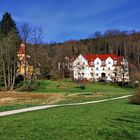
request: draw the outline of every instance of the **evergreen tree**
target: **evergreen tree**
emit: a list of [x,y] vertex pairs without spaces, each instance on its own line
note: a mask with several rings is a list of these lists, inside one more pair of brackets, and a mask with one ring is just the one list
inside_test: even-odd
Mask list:
[[5,38],[8,34],[9,33],[11,32],[9,31],[15,31],[15,34],[16,32],[18,36],[18,32],[19,33],[17,28],[16,25],[15,21],[13,20],[10,13],[6,12],[3,16],[1,21],[0,24],[0,28],[1,40],[4,36]]

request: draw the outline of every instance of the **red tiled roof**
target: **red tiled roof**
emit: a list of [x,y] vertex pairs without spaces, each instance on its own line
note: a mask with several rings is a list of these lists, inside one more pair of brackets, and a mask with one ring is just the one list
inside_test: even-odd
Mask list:
[[119,60],[123,58],[122,56],[118,56],[114,54],[85,54],[83,55],[84,57],[85,58],[89,61],[93,61],[97,58],[98,58],[103,61],[104,61],[109,57],[110,57],[114,60]]
[[[97,58],[98,58],[102,61],[104,61],[109,57],[113,59],[114,60],[120,60],[124,57],[120,56],[118,56],[114,54],[85,54],[83,55],[86,60],[88,61],[88,65],[91,67],[95,66],[94,65],[93,61]],[[117,63],[118,65],[118,62]]]

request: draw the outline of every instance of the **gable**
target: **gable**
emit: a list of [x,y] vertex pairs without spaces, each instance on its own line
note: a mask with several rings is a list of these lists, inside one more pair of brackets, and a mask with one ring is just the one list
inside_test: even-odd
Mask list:
[[85,65],[88,65],[88,61],[81,55],[80,55],[76,58],[78,59],[74,59],[76,60],[73,62],[74,67],[75,66],[79,63],[81,64],[85,63]]
[[101,59],[97,57],[94,61],[94,65],[101,65]]

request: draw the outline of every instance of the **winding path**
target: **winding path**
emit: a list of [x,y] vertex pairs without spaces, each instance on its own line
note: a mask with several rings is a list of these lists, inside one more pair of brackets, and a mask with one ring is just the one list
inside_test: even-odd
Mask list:
[[99,103],[109,101],[121,99],[127,98],[133,95],[125,95],[127,96],[122,96],[114,98],[105,99],[93,101],[84,102],[80,103],[75,103],[65,104],[51,105],[46,105],[42,106],[32,107],[20,109],[8,111],[0,112],[0,118],[2,116],[6,116],[20,113],[33,111],[46,109],[51,108],[57,107],[72,106],[82,105],[91,104]]

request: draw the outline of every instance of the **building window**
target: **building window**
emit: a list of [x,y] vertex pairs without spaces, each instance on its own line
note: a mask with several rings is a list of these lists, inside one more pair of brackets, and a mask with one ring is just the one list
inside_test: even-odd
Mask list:
[[85,65],[85,62],[83,62],[83,65]]
[[98,73],[96,73],[96,76],[98,76]]
[[91,68],[91,71],[93,71],[93,68]]
[[99,65],[99,62],[97,62],[97,65]]
[[111,64],[110,60],[108,63],[109,64]]
[[82,73],[82,76],[84,76],[84,73]]
[[106,68],[103,68],[103,72],[105,69]]
[[90,65],[93,66],[94,64],[93,60],[92,62],[91,60]]
[[117,63],[117,61],[115,59],[114,62],[115,66]]
[[110,70],[110,67],[107,69]]
[[68,64],[71,66],[74,64],[71,62]]
[[77,65],[80,65],[80,62],[78,62]]
[[86,68],[83,66],[82,69],[83,70]]
[[96,70],[98,70],[98,67],[96,67]]
[[102,65],[105,65],[105,61],[102,61]]
[[110,76],[110,74],[107,75]]
[[93,76],[93,73],[90,73],[91,76]]

